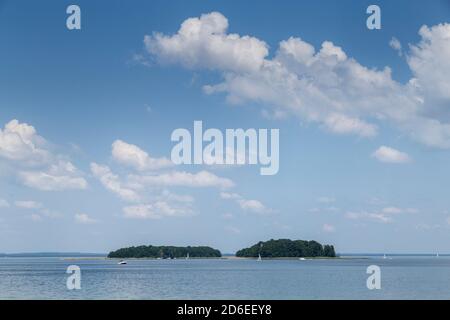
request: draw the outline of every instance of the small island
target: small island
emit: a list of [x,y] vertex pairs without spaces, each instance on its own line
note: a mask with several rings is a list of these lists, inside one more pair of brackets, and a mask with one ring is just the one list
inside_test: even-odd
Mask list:
[[144,246],[136,246],[119,249],[108,254],[108,258],[159,258],[164,259],[187,258],[185,257],[194,258],[220,258],[222,255],[220,251],[211,247],[203,246],[192,247],[190,246],[185,247],[167,246],[154,246],[150,245],[148,246],[142,245]]
[[248,248],[241,249],[236,253],[236,257],[240,257],[255,258],[260,256],[263,258],[284,258],[317,257],[322,257],[333,258],[337,256],[333,245],[323,245],[315,241],[295,240],[284,239],[274,240],[272,239],[265,242],[260,242]]

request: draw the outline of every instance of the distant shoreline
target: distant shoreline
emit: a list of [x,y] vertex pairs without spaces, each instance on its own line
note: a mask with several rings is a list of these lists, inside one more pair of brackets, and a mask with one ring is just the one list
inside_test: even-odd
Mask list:
[[[251,257],[224,256],[223,256],[221,257],[193,257],[188,259],[184,258],[165,259],[148,257],[136,258],[119,258],[97,257],[66,257],[61,259],[69,261],[84,260],[110,260],[115,261],[126,260],[131,261],[136,260],[140,261],[145,260],[203,260],[257,260],[257,258]],[[261,260],[298,260],[302,259],[307,260],[324,260],[347,259],[368,259],[363,257],[272,257],[266,257]]]
[[47,257],[60,258],[100,258],[108,256],[106,253],[91,253],[65,252],[67,253],[61,252],[39,252],[33,253],[10,253],[6,254],[4,253],[0,253],[0,258],[43,258]]
[[[3,258],[60,258],[64,260],[104,260],[108,259],[115,260],[126,259],[124,258],[108,258],[106,253],[102,254],[90,253],[69,253],[22,253],[0,254],[0,259]],[[381,253],[343,253],[338,255],[335,257],[302,257],[306,259],[353,259],[381,257],[381,258],[385,255]],[[433,253],[414,253],[410,254],[400,253],[386,253],[386,257],[434,257],[437,255]],[[238,257],[232,254],[225,254],[221,256],[223,257],[205,258],[190,257],[190,259],[220,259],[243,260],[255,260],[255,257]],[[274,258],[267,257],[263,257],[264,260],[297,260],[301,257],[278,257]],[[143,259],[152,260],[157,260],[157,258],[149,258],[145,257],[143,258],[125,258],[128,260],[145,260]],[[439,254],[439,257],[450,257],[450,254]],[[182,260],[184,258],[177,258]],[[164,260],[170,260],[169,258]]]

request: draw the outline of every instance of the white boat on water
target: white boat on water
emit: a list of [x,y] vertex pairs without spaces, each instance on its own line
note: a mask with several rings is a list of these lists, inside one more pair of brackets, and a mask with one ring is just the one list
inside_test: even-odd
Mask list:
[[262,261],[261,255],[259,254],[257,261]]
[[120,260],[118,263],[118,265],[126,265],[127,263],[128,262],[124,260]]
[[187,260],[190,258],[189,253],[187,253],[186,257],[186,261]]
[[386,256],[386,254],[384,254],[383,259],[384,259],[388,258]]
[[301,257],[300,256],[299,260],[303,261],[307,260],[305,258]]

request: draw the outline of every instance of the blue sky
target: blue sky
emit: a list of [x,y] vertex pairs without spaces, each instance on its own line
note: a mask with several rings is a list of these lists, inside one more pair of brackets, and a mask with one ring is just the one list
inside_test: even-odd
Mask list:
[[[334,244],[339,252],[450,252],[450,212],[448,196],[450,132],[448,108],[450,101],[450,11],[449,2],[378,1],[382,14],[382,30],[367,30],[366,25],[368,1],[285,1],[281,4],[274,1],[139,1],[77,2],[81,9],[82,30],[69,31],[65,26],[67,1],[0,1],[0,88],[0,252],[35,251],[107,251],[124,246],[141,244],[210,245],[227,252],[270,238],[312,239]],[[194,120],[202,120],[206,128],[280,128],[280,170],[275,176],[260,176],[259,167],[175,166],[150,169],[150,160],[169,158],[173,144],[169,139],[174,128],[192,129]],[[137,185],[132,183],[147,176],[165,177],[169,175],[171,183]],[[185,31],[199,26],[200,35],[180,37],[180,25],[191,17]],[[143,156],[140,169],[127,156],[131,149]],[[175,183],[174,173],[184,175],[184,183]],[[205,172],[213,182],[204,182],[198,172]],[[401,50],[392,47],[393,37],[401,44]],[[227,187],[225,181],[232,181],[233,187]]]

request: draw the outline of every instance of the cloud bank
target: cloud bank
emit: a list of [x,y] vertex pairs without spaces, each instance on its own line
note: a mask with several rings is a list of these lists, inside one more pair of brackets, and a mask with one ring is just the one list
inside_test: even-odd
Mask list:
[[[204,69],[217,70],[222,76],[223,82],[203,86],[207,94],[224,93],[230,103],[260,102],[273,116],[295,115],[302,121],[315,123],[334,134],[353,134],[365,137],[372,137],[378,134],[380,123],[387,123],[420,143],[433,147],[450,148],[450,114],[447,107],[450,102],[450,59],[450,24],[440,24],[432,27],[424,26],[419,30],[421,40],[410,48],[404,55],[413,76],[407,83],[400,83],[392,79],[390,67],[386,67],[380,70],[366,67],[347,55],[343,49],[330,41],[324,41],[319,49],[295,36],[281,42],[273,57],[269,58],[268,46],[263,40],[248,36],[228,33],[228,19],[220,13],[214,12],[185,20],[176,34],[170,35],[156,33],[143,37],[147,52],[163,64],[177,64],[193,70]],[[400,51],[401,42],[393,40],[390,45]]]
[[21,123],[15,119],[9,122],[5,125],[4,130],[0,129],[0,157],[7,161],[17,169],[18,176],[24,185],[36,189],[46,191],[51,191],[73,189],[87,189],[87,183],[82,174],[74,165],[63,156],[52,152],[46,140],[42,137],[38,135],[34,127],[25,123]]

